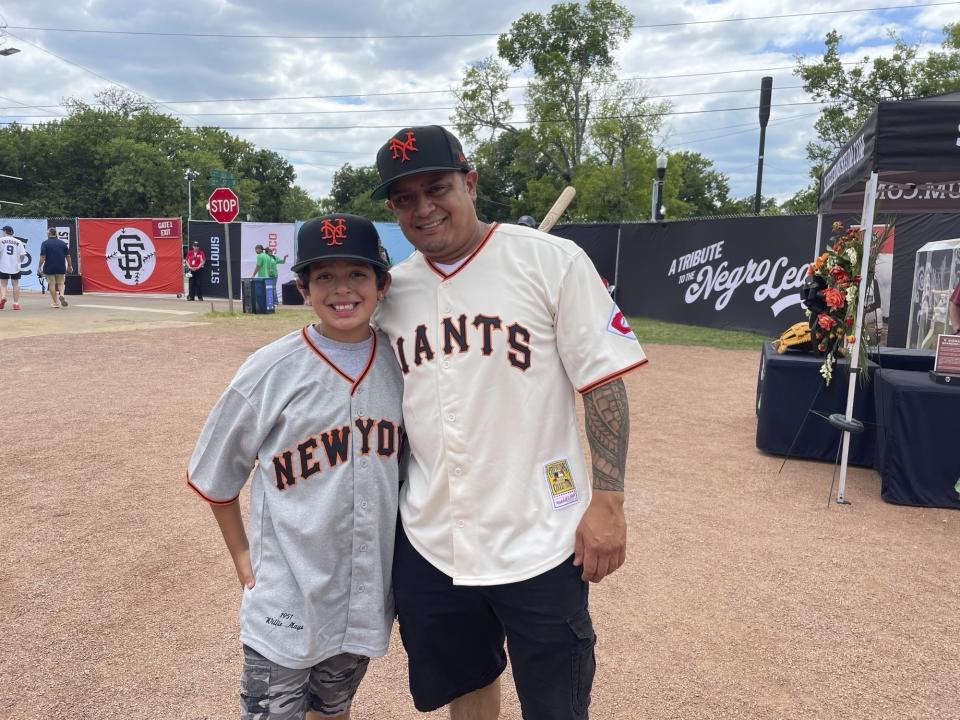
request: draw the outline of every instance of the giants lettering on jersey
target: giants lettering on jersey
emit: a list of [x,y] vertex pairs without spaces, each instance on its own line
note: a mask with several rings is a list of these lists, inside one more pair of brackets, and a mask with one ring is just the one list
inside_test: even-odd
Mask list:
[[438,351],[445,356],[479,350],[484,357],[503,352],[510,366],[524,373],[530,367],[532,352],[530,344],[531,332],[519,323],[504,325],[500,317],[477,314],[470,322],[464,313],[456,318],[446,317],[441,320],[441,346],[435,350],[429,340],[435,334],[424,324],[417,326],[411,339],[400,336],[395,341],[396,352],[403,375],[409,374],[411,363],[417,367],[434,359]]
[[[296,484],[297,479],[305,480],[322,470],[321,461],[317,457],[317,451],[330,469],[350,460],[351,456],[350,446],[351,430],[348,424],[306,438],[294,448],[282,451],[272,458],[275,473],[277,489],[281,491]],[[406,441],[403,427],[385,419],[358,418],[353,424],[360,431],[361,443],[360,451],[363,456],[374,452],[383,459],[401,455]]]

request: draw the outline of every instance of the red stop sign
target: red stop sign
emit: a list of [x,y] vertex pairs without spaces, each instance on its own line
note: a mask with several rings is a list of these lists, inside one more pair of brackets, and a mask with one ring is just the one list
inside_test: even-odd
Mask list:
[[223,223],[230,223],[237,217],[239,210],[239,205],[238,198],[232,189],[225,187],[218,187],[211,194],[208,201],[208,211],[212,218],[218,222]]

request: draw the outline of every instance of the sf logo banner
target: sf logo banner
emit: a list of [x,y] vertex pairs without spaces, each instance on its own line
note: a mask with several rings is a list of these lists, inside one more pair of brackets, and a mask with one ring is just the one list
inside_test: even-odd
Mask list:
[[123,284],[134,286],[146,281],[152,274],[156,266],[156,251],[152,240],[143,232],[136,228],[121,228],[108,239],[106,246],[106,256],[107,265],[112,275]]

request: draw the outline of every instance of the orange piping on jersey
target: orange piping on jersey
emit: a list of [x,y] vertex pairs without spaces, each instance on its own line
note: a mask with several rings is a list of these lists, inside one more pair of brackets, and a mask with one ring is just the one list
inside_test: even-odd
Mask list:
[[605,377],[582,388],[577,391],[582,394],[589,392],[605,384],[623,376],[647,363],[649,359],[646,358],[634,364]]
[[237,501],[239,495],[230,500],[224,501],[211,499],[198,489],[192,482],[189,476],[189,472],[185,473],[188,486],[191,489],[204,500],[210,504],[220,506],[225,506],[230,505]]
[[500,223],[494,222],[490,226],[478,245],[470,254],[462,264],[451,273],[447,275],[431,261],[424,258],[428,265],[437,275],[446,280],[452,278],[465,268],[478,254],[483,248]]
[[301,331],[302,338],[311,349],[339,375],[351,384],[351,396],[355,391],[367,374],[375,359],[377,346],[377,338],[376,333],[371,330],[372,337],[371,352],[366,365],[360,375],[356,380],[342,372],[321,350],[314,345],[309,335],[307,327],[304,327]]
[[354,393],[367,375],[375,360],[377,349],[377,336],[375,332],[372,332],[372,339],[370,356],[366,365],[353,385],[351,389],[351,395]]

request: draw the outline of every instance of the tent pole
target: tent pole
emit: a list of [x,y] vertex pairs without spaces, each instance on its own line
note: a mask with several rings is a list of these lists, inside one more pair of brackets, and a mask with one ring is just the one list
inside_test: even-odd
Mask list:
[[823,214],[818,212],[817,217],[817,224],[815,244],[813,258],[814,260],[820,255],[821,249],[822,228]]
[[[851,420],[855,396],[860,351],[865,299],[868,283],[868,274],[872,244],[872,237],[878,181],[878,172],[872,172],[865,187],[864,202],[860,225],[863,233],[863,247],[855,324],[855,341],[851,351],[846,413],[847,421]],[[837,503],[845,504],[845,488],[850,436],[849,431],[843,430],[842,452],[837,499]]]

